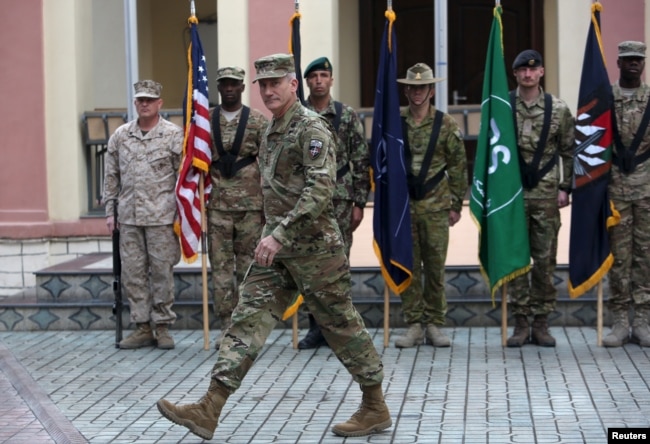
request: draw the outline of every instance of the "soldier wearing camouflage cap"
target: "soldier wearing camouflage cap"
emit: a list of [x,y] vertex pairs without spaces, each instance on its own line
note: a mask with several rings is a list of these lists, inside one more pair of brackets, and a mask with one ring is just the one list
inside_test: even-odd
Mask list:
[[[120,249],[122,264],[121,281],[129,301],[131,321],[136,324],[136,330],[118,344],[121,349],[132,349],[155,345],[162,349],[174,349],[174,342],[167,328],[175,321],[176,316],[172,309],[174,298],[173,266],[180,260],[180,247],[172,226],[176,215],[175,186],[181,159],[183,142],[183,129],[162,118],[159,113],[163,103],[161,98],[162,85],[152,80],[141,80],[134,85],[135,107],[138,115],[136,119],[119,127],[109,139],[105,161],[104,184],[104,201],[106,205],[107,225],[111,233],[117,223],[120,230]],[[114,206],[118,204],[118,221],[114,220]],[[155,337],[151,327],[152,322],[155,326]]]
[[618,57],[619,79],[612,87],[615,117],[614,146],[614,157],[608,189],[611,200],[620,217],[620,223],[610,228],[610,244],[614,261],[609,273],[610,293],[607,304],[613,319],[610,333],[603,338],[602,342],[605,347],[619,347],[631,340],[643,347],[650,347],[650,292],[647,283],[650,272],[650,241],[646,234],[650,221],[650,135],[648,128],[650,116],[650,87],[641,79],[645,67],[646,43],[639,41],[623,41],[618,46]]
[[[364,211],[370,189],[370,177],[369,173],[370,155],[360,118],[353,108],[333,99],[330,93],[334,81],[332,64],[327,57],[319,57],[310,63],[304,71],[306,82],[310,91],[305,106],[326,118],[333,127],[337,141],[336,146],[337,175],[333,201],[336,220],[343,236],[346,254],[349,258],[354,232],[363,219]],[[312,349],[327,344],[323,335],[313,315],[309,313],[309,332],[298,344],[298,349]]]
[[331,431],[340,436],[363,436],[388,428],[393,424],[382,392],[383,365],[361,317],[352,304],[350,266],[344,251],[344,245],[333,213],[332,198],[336,173],[335,142],[325,119],[301,105],[297,97],[298,84],[291,54],[276,54],[255,60],[261,98],[274,116],[265,134],[260,153],[265,222],[262,237],[255,251],[255,258],[241,286],[240,300],[232,316],[232,322],[221,345],[217,362],[213,368],[208,392],[195,404],[175,405],[165,400],[158,401],[158,409],[167,418],[205,439],[212,439],[221,411],[229,396],[240,387],[243,379],[261,350],[268,336],[296,294],[302,291],[307,306],[320,325],[332,350],[361,387],[363,394],[361,407],[347,422],[335,425]]
[[212,134],[212,161],[210,172],[213,189],[207,207],[209,255],[213,288],[213,310],[220,323],[221,335],[215,340],[215,349],[219,348],[238,300],[238,288],[253,257],[255,246],[260,238],[263,222],[262,197],[258,159],[260,145],[269,120],[259,111],[242,105],[242,95],[245,89],[245,70],[235,66],[225,66],[217,70],[217,87],[220,97],[220,105],[210,110]]
[[450,115],[436,109],[431,103],[435,93],[435,84],[445,79],[434,77],[432,69],[426,63],[417,63],[408,69],[405,77],[396,81],[407,86],[403,88],[409,104],[401,112],[410,201],[410,210],[414,265],[412,283],[401,295],[404,320],[409,327],[405,334],[397,337],[394,343],[396,347],[405,348],[412,347],[426,342],[435,347],[448,347],[451,343],[450,338],[439,328],[446,323],[447,304],[445,293],[444,274],[449,238],[449,229],[460,220],[463,200],[468,186],[466,153],[462,133],[455,119]]
[[[540,84],[544,71],[542,56],[537,50],[527,49],[518,54],[513,63],[513,74],[517,83],[517,89],[509,93],[517,132],[517,144],[529,236],[531,255],[534,266],[529,272],[514,279],[509,286],[510,301],[508,305],[515,319],[514,333],[507,341],[507,347],[520,347],[530,342],[541,346],[554,347],[556,342],[548,329],[548,316],[554,312],[557,299],[557,292],[554,281],[560,220],[560,208],[568,206],[573,174],[573,152],[575,121],[567,104],[562,100],[544,92]],[[528,321],[533,316],[532,326]]]

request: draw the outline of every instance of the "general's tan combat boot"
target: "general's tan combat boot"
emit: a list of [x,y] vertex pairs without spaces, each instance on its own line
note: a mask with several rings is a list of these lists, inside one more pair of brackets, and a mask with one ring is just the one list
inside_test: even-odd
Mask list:
[[353,437],[363,436],[384,430],[392,425],[390,414],[384,400],[381,384],[371,386],[360,386],[363,394],[361,407],[352,416],[348,421],[336,425],[332,428],[332,432],[338,436]]
[[602,345],[606,347],[620,347],[629,341],[630,337],[629,314],[627,309],[623,310],[618,310],[613,312],[613,324],[609,333],[602,340]]
[[176,424],[186,427],[194,434],[206,440],[212,439],[217,426],[221,411],[230,393],[225,386],[212,378],[208,391],[197,403],[182,405],[175,405],[164,399],[157,401],[157,407],[160,413],[166,418]]
[[122,340],[119,344],[119,349],[135,349],[155,345],[155,339],[151,327],[148,323],[137,323],[137,327],[135,331],[131,333],[128,337]]
[[169,332],[168,325],[166,324],[156,324],[156,333],[157,347],[160,349],[174,349],[175,345],[174,341]]
[[418,345],[422,344],[424,340],[424,331],[420,323],[415,323],[410,325],[405,335],[397,337],[395,341],[395,347],[402,348],[409,348]]
[[520,347],[529,342],[530,336],[530,326],[528,321],[528,317],[524,315],[515,315],[515,325],[513,335],[507,339],[507,347]]
[[644,308],[637,308],[635,311],[630,341],[638,344],[643,347],[650,347],[650,327],[649,325],[650,311]]
[[451,344],[450,338],[437,328],[436,324],[430,324],[426,326],[425,334],[427,343],[435,347],[449,347]]
[[221,330],[220,334],[216,340],[215,343],[215,350],[219,350],[222,342],[225,337],[226,330],[228,329],[231,324],[231,318],[229,317],[223,317],[225,318],[221,318]]

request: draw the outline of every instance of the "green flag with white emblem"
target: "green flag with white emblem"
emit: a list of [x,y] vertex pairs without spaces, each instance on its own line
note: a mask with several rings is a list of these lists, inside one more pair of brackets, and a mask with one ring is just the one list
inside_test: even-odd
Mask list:
[[499,286],[527,272],[530,267],[530,252],[517,150],[516,134],[513,119],[513,111],[510,104],[504,58],[501,15],[503,8],[499,5],[494,8],[494,15],[487,52],[481,107],[481,123],[476,153],[470,200],[470,209],[472,217],[479,228],[479,259],[482,273],[488,284],[493,300],[495,292]]

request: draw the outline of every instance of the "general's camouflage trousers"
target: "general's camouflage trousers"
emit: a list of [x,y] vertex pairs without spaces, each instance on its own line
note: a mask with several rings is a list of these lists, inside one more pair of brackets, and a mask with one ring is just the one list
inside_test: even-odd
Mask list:
[[557,298],[557,290],[554,284],[553,275],[556,269],[557,245],[559,230],[561,225],[560,214],[556,197],[552,199],[525,199],[525,205],[531,257],[533,264],[530,272],[516,278],[508,284],[509,303],[512,315],[547,315],[555,310]]
[[633,304],[637,307],[642,306],[650,309],[650,198],[631,201],[614,200],[614,206],[621,216],[620,223],[610,229],[610,245],[614,260],[613,265],[609,272],[610,295],[608,299],[608,308],[613,311],[626,310]]
[[383,381],[383,365],[360,315],[353,306],[351,298],[351,278],[348,262],[341,249],[340,254],[324,254],[307,257],[276,259],[271,267],[264,267],[253,262],[241,287],[240,300],[232,315],[232,323],[221,344],[218,359],[213,369],[212,377],[224,383],[232,392],[239,388],[251,362],[256,359],[268,336],[298,291],[304,295],[305,303],[319,325],[332,350],[350,373],[355,381],[362,385],[376,385]]
[[176,314],[171,310],[174,302],[174,289],[173,268],[180,259],[180,246],[172,225],[150,226],[145,227],[120,224],[120,253],[122,268],[121,280],[129,302],[131,323],[143,323],[152,322],[158,324],[171,324],[176,320]]
[[219,319],[230,318],[238,300],[238,286],[243,280],[244,276],[254,257],[254,250],[261,237],[263,222],[263,216],[261,211],[232,211],[208,210],[208,233],[209,255],[213,288],[213,311]]
[[344,244],[346,257],[350,258],[350,254],[353,238],[353,233],[351,227],[352,212],[354,204],[353,201],[347,200],[333,200],[334,211],[336,220],[342,235],[342,237]]

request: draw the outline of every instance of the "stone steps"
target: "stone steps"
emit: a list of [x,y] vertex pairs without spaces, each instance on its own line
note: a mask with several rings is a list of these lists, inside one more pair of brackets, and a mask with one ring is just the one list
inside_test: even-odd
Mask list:
[[[0,299],[0,331],[63,330],[112,330],[116,324],[112,311],[114,296],[112,288],[112,260],[109,253],[92,253],[36,272],[36,286]],[[447,326],[499,326],[501,322],[500,292],[497,296],[497,304],[493,306],[488,290],[477,266],[451,266],[446,268],[446,290],[448,305]],[[178,317],[173,329],[203,329],[202,279],[201,261],[192,264],[179,264],[175,269],[175,281],[176,301],[174,309]],[[384,315],[384,282],[378,267],[352,267],[353,301],[368,327],[382,327]],[[594,290],[578,299],[571,300],[567,293],[568,270],[564,267],[559,267],[556,273],[556,287],[559,292],[557,310],[550,318],[551,325],[579,326],[596,326],[596,296]],[[390,301],[390,328],[403,327],[400,298],[392,294]],[[126,297],[123,318],[124,329],[130,329]],[[299,328],[306,328],[308,324],[306,315],[302,311],[299,315]],[[210,329],[219,329],[218,321],[212,316],[210,303]],[[278,324],[279,328],[291,328],[291,319]]]

